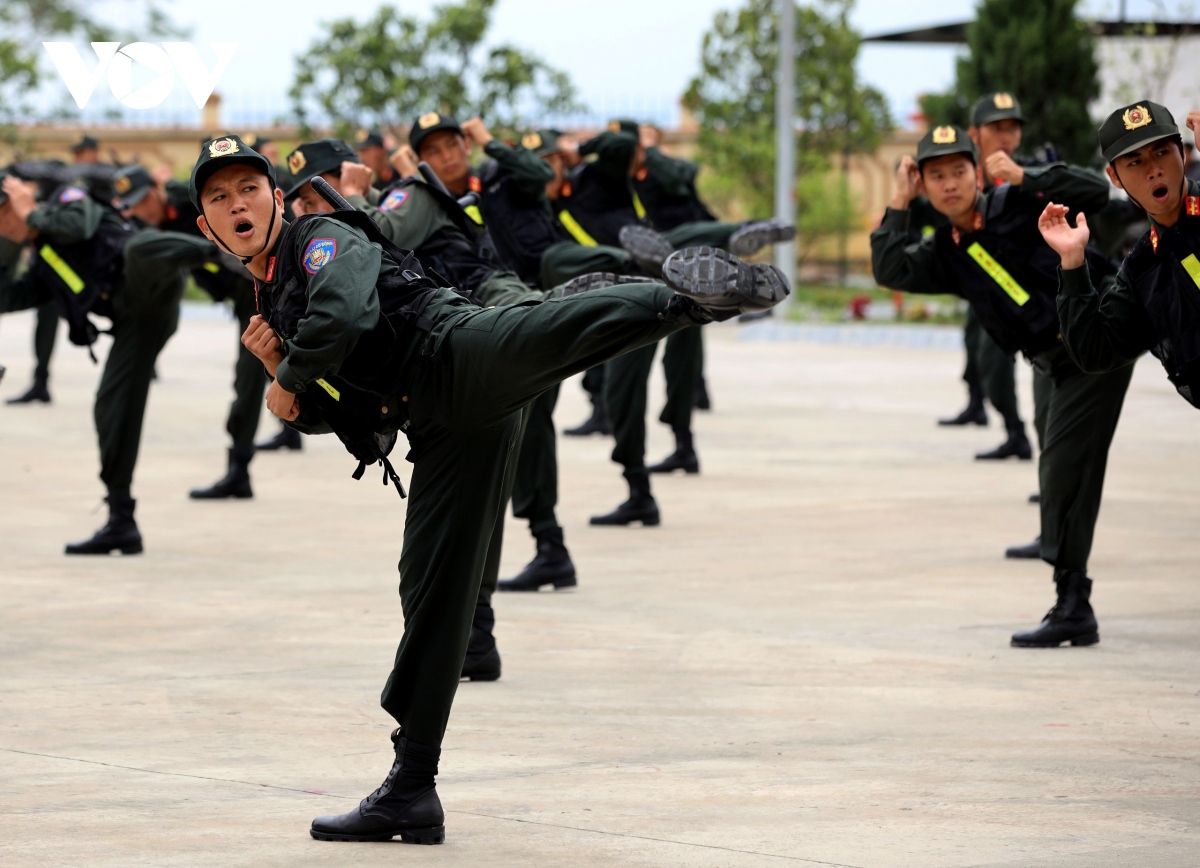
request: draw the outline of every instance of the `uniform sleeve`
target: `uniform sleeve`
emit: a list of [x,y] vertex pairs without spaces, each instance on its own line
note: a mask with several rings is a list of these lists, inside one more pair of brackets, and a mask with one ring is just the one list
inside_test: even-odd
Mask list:
[[511,177],[520,192],[533,198],[539,198],[544,192],[545,185],[554,178],[554,172],[548,164],[533,152],[525,148],[515,148],[493,138],[484,148],[485,153],[496,162],[504,173]]
[[699,167],[686,161],[672,158],[664,154],[656,147],[646,148],[645,166],[649,172],[670,195],[682,197],[689,196]]
[[89,197],[72,202],[44,204],[34,209],[27,218],[28,225],[53,241],[63,244],[69,244],[89,239],[95,235],[104,217],[104,208]]
[[[434,232],[446,225],[453,226],[440,207],[419,184],[412,184],[398,189],[397,194],[403,196],[403,200],[384,211],[362,196],[350,196],[347,201],[357,209],[371,216],[380,227],[384,235],[394,244],[403,249],[414,250],[426,242]],[[384,197],[381,203],[388,203],[388,197]]]
[[1090,373],[1102,373],[1126,366],[1157,343],[1155,333],[1144,308],[1122,269],[1113,282],[1102,294],[1093,287],[1087,265],[1078,268],[1060,271],[1059,292],[1057,302],[1063,342],[1070,356],[1083,371]]
[[1106,178],[1093,170],[1061,163],[1056,163],[1046,166],[1030,167],[1025,169],[1025,176],[1020,188],[1026,193],[1033,195],[1045,202],[1053,202],[1066,205],[1073,210],[1089,213],[1101,210],[1108,203],[1110,186]]
[[596,155],[596,168],[609,179],[627,179],[631,163],[638,144],[637,137],[629,133],[604,132],[580,144],[579,151],[581,156]]
[[892,289],[921,294],[958,294],[955,288],[946,281],[938,264],[932,236],[916,244],[910,242],[908,227],[908,211],[897,211],[889,207],[881,224],[871,235],[872,263],[875,280],[880,285]]
[[[284,349],[285,360],[277,367],[276,378],[282,388],[294,393],[304,392],[308,385],[318,379],[337,373],[363,334],[376,326],[380,313],[376,284],[383,258],[379,248],[367,241],[361,234],[331,220],[312,220],[305,225],[300,247],[301,268],[311,267],[306,251],[317,242],[333,242],[332,251],[308,278],[306,313],[299,321],[294,337],[286,342]],[[329,244],[318,249],[328,250]]]
[[131,237],[125,248],[126,261],[136,259],[147,264],[167,264],[173,269],[189,269],[199,267],[217,257],[218,249],[214,243],[202,237],[182,233],[145,229]]

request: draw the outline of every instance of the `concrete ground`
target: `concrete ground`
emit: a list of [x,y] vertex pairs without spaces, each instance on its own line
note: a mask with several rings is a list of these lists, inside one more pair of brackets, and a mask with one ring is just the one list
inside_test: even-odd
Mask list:
[[[937,430],[933,420],[961,408],[960,351],[739,340],[735,324],[709,328],[708,373],[715,409],[696,418],[704,474],[654,480],[665,522],[657,529],[589,528],[587,515],[613,507],[625,494],[606,441],[561,439],[561,519],[581,577],[578,591],[497,598],[502,681],[461,686],[443,752],[439,790],[448,812],[445,847],[316,843],[307,834],[311,816],[347,810],[380,783],[389,766],[389,721],[377,702],[402,626],[396,570],[405,505],[373,474],[352,482],[353,461],[333,438],[308,439],[303,454],[260,455],[252,466],[257,497],[250,502],[190,503],[185,492],[222,471],[235,327],[209,315],[187,319],[159,362],[135,486],[147,552],[136,558],[65,559],[60,548],[103,523],[90,404],[99,370],[63,340],[54,359],[53,406],[0,407],[0,861],[3,865],[583,865],[1088,866],[1192,866],[1200,863],[1200,416],[1175,395],[1154,359],[1140,362],[1114,444],[1092,566],[1102,643],[1089,649],[1011,650],[1009,633],[1036,623],[1053,599],[1048,566],[1002,559],[1003,548],[1037,534],[1033,464],[975,464],[971,453],[999,442],[1000,429]],[[17,315],[0,324],[0,359],[10,366],[0,399],[27,385],[31,317]],[[511,521],[503,572],[516,571],[533,552],[526,529]],[[583,394],[575,381],[564,386],[559,427],[584,418]],[[651,458],[669,452],[669,433],[652,422]],[[1021,364],[1022,407],[1030,408],[1028,368]]]

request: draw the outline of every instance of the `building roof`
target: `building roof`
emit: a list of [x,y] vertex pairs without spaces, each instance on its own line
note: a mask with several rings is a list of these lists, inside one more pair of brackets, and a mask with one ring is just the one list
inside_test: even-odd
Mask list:
[[[1200,22],[1097,21],[1089,22],[1089,27],[1095,35],[1102,37],[1123,37],[1140,36],[1163,37],[1200,34]],[[965,44],[967,40],[967,28],[971,21],[957,22],[864,37],[863,42],[930,44]]]

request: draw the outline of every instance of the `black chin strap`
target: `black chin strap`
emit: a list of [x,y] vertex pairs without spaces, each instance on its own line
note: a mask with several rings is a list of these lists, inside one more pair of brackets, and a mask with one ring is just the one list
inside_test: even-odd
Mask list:
[[[264,245],[255,253],[245,257],[238,256],[217,234],[210,224],[209,229],[217,243],[229,253],[239,259],[243,265],[247,265],[256,257],[266,251],[271,242],[271,236],[278,207],[274,202],[273,196],[276,186],[273,178],[270,178],[273,204],[273,211],[269,222]],[[202,206],[200,210],[201,216],[205,216]]]

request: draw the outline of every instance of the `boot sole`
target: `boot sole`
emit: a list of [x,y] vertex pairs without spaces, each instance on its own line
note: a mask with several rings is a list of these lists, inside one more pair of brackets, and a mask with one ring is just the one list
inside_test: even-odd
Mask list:
[[554,590],[575,587],[578,585],[576,576],[573,575],[568,578],[563,578],[546,581],[540,583],[535,586],[529,585],[519,585],[510,583],[506,584],[503,580],[498,583],[497,590],[505,592],[530,592],[535,593],[540,591],[542,587],[552,586]]
[[1078,647],[1085,647],[1098,644],[1100,640],[1098,631],[1088,634],[1084,636],[1061,640],[1057,642],[1034,642],[1011,640],[1011,647],[1028,648],[1057,648],[1067,641],[1071,646]]
[[675,252],[675,248],[660,234],[645,227],[631,225],[622,228],[619,234],[619,243],[647,273],[656,275],[661,273],[665,261]]
[[639,523],[644,527],[658,526],[661,522],[661,516],[655,516],[644,518],[633,518],[626,521],[597,521],[595,518],[589,519],[589,524],[593,526],[617,526],[626,527],[632,524]]
[[432,845],[443,844],[445,840],[445,825],[424,829],[400,830],[394,832],[360,836],[319,832],[314,829],[310,829],[310,834],[313,839],[324,841],[355,842],[375,842],[390,841],[398,835],[403,843]]
[[114,546],[103,550],[73,551],[66,549],[63,554],[74,556],[94,556],[99,555],[108,556],[114,551],[118,551],[124,555],[142,554],[144,550],[143,545],[139,543],[135,545],[119,546]]
[[1019,559],[1037,560],[1041,558],[1040,551],[1036,553],[1019,552],[1005,551],[1005,559]]
[[214,494],[202,494],[195,492],[189,492],[189,498],[196,500],[213,500],[236,499],[249,499],[253,498],[253,492],[248,493],[240,492],[236,493]]
[[751,255],[772,244],[794,240],[796,236],[796,231],[794,227],[785,227],[766,224],[758,227],[749,227],[743,231],[735,232],[729,243],[729,252],[737,256],[746,256]]
[[686,475],[697,475],[701,472],[699,466],[677,465],[668,466],[658,465],[653,465],[647,468],[647,472],[653,474],[670,474],[678,470],[683,470]]
[[663,278],[672,289],[706,307],[722,309],[735,309],[739,312],[766,310],[783,301],[788,294],[786,279],[774,266],[753,266],[743,262],[727,251],[708,247],[683,249],[671,255],[663,265]]

